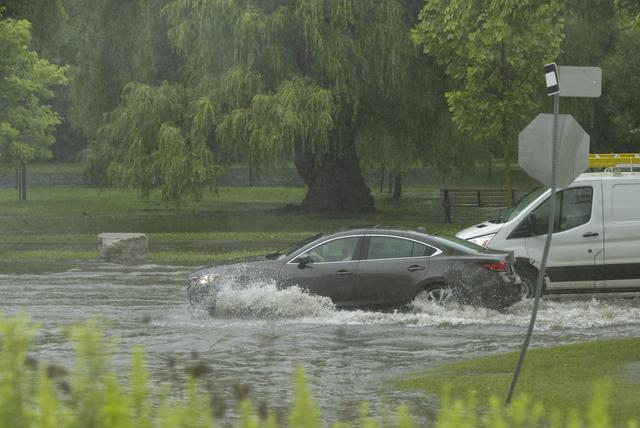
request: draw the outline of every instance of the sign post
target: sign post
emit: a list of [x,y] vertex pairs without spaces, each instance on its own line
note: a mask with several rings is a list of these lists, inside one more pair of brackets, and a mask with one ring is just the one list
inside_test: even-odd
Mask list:
[[[562,165],[557,165],[560,157],[560,121],[559,108],[560,96],[587,97],[599,97],[601,92],[601,69],[597,67],[558,67],[554,62],[544,66],[547,94],[554,97],[554,110],[552,122],[552,138],[550,171],[544,162],[544,152],[537,150],[542,156],[532,156],[527,150],[530,146],[539,142],[536,134],[537,122],[541,115],[519,134],[519,162],[523,169],[531,175],[551,188],[550,199],[550,213],[547,233],[535,290],[534,304],[528,329],[512,379],[505,405],[510,404],[524,361],[531,339],[537,315],[540,297],[545,275],[546,266],[553,233],[556,208],[557,177],[559,168],[563,175],[562,187],[568,186],[581,173],[587,168],[589,152],[588,148],[589,140],[588,135],[583,131],[575,134],[577,138],[569,141],[569,146],[578,141],[578,146],[582,145],[582,150],[575,150],[572,157],[564,156]],[[550,181],[546,180],[547,172],[550,172]]]

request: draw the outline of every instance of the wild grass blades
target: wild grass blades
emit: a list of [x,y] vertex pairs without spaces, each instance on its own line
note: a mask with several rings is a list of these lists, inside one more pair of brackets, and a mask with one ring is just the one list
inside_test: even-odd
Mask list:
[[[169,399],[169,386],[152,387],[145,367],[143,350],[139,346],[134,349],[131,370],[125,381],[116,376],[108,361],[116,343],[103,334],[98,323],[93,321],[66,329],[66,336],[75,347],[75,362],[69,374],[66,368],[48,365],[29,356],[28,350],[38,330],[38,325],[24,316],[9,318],[0,316],[0,428],[157,428],[203,428],[216,426],[214,415],[215,407],[210,395],[199,386],[198,378],[193,376],[188,379],[186,391],[180,399]],[[452,399],[449,392],[444,394],[439,413],[432,425],[438,428],[512,427],[521,428],[537,426],[541,423],[552,428],[604,428],[613,427],[607,406],[612,384],[604,381],[594,385],[592,402],[585,416],[574,411],[564,414],[557,411],[547,415],[541,405],[533,403],[524,396],[518,396],[507,410],[498,398],[491,399],[489,409],[478,408],[476,397],[472,393],[467,400]],[[289,418],[284,418],[260,405],[257,412],[247,397],[245,387],[237,395],[239,410],[235,426],[245,428],[275,428],[286,425],[292,428],[317,428],[328,426],[307,387],[305,372],[301,368],[296,371],[294,398]],[[346,428],[356,426],[363,428],[391,427],[410,428],[417,426],[405,406],[399,406],[394,418],[379,420],[370,416],[367,404],[363,403],[360,408],[360,418],[356,425],[349,423],[334,423],[333,428]],[[638,422],[629,421],[627,428],[638,428]]]
[[[475,393],[470,393],[467,400],[457,399],[451,399],[449,390],[444,393],[435,428],[473,428],[477,427],[494,428],[522,428],[544,426],[551,428],[608,428],[622,425],[613,423],[609,411],[609,399],[612,387],[611,381],[606,378],[593,384],[591,402],[585,415],[581,415],[575,409],[571,409],[566,413],[556,410],[548,412],[538,403],[534,403],[525,395],[518,395],[507,409],[503,406],[504,401],[494,396],[489,401],[489,408],[479,412]],[[630,420],[625,424],[627,428],[638,428],[638,420]]]

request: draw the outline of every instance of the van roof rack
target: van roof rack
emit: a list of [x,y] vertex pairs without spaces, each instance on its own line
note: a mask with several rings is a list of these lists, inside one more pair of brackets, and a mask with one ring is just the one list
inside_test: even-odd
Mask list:
[[589,154],[589,167],[592,168],[604,169],[607,171],[629,171],[640,170],[640,153],[618,153],[620,154],[611,153],[609,154]]

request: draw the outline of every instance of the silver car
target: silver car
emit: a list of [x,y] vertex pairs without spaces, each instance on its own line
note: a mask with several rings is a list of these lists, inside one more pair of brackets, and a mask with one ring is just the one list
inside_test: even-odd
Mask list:
[[253,260],[205,268],[192,273],[188,280],[187,293],[193,305],[205,302],[212,307],[222,281],[228,284],[230,277],[234,287],[246,287],[256,280],[275,280],[278,288],[298,286],[310,293],[330,298],[337,307],[378,309],[404,307],[422,293],[428,298],[442,304],[452,301],[498,309],[510,306],[522,298],[520,280],[513,268],[513,253],[490,250],[451,236],[440,234],[427,234],[419,231],[384,228],[362,228],[345,230],[329,234],[320,234],[298,242],[282,252],[274,253]]

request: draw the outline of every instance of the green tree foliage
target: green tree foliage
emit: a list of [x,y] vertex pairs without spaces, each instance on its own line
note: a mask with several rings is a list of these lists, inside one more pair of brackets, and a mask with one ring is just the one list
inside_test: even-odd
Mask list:
[[638,103],[638,96],[640,89],[640,55],[638,49],[640,45],[640,7],[637,2],[625,1],[618,1],[616,5],[612,28],[613,37],[615,41],[609,54],[603,62],[603,94],[602,99],[594,115],[599,126],[594,133],[596,147],[602,152],[638,152],[640,144],[640,103]]
[[159,189],[163,199],[179,203],[186,197],[200,198],[201,189],[207,184],[211,184],[219,173],[207,144],[208,138],[212,134],[218,109],[217,105],[207,97],[196,97],[181,85],[172,85],[166,82],[158,86],[131,83],[125,88],[122,104],[110,113],[108,122],[98,131],[98,143],[104,140],[104,144],[96,144],[100,148],[106,148],[109,152],[88,153],[99,161],[108,160],[108,174],[113,184],[133,186],[141,192],[141,196],[147,196],[152,189]]
[[[577,0],[565,0],[565,6],[562,11],[565,16],[565,29],[566,35],[561,45],[562,52],[557,61],[559,65],[582,66],[598,66],[603,68],[603,80],[607,81],[612,77],[610,68],[605,63],[607,59],[614,51],[618,36],[618,20],[616,15],[614,2],[607,0],[597,0],[587,3]],[[591,153],[599,153],[613,141],[612,134],[612,126],[607,105],[609,100],[607,85],[603,86],[603,95],[599,98],[582,98],[562,97],[560,105],[561,113],[572,115],[591,137]],[[546,103],[547,111],[552,111],[552,103],[550,98]]]
[[[7,0],[3,2],[6,6],[6,16],[18,19],[25,19],[32,23],[32,46],[39,55],[51,62],[60,65],[73,63],[75,48],[71,46],[71,37],[76,34],[69,31],[70,21],[62,0]],[[62,123],[57,127],[54,135],[55,141],[51,148],[53,158],[57,160],[72,161],[77,160],[78,151],[84,146],[84,140],[79,132],[73,127],[69,117],[72,105],[68,85],[53,88],[54,95],[50,103],[52,108],[62,119]]]
[[25,164],[37,158],[46,158],[51,156],[50,147],[54,140],[53,133],[61,118],[45,102],[53,96],[52,87],[66,84],[65,69],[57,66],[40,57],[31,47],[31,27],[29,21],[3,18],[0,11],[0,87],[0,166],[11,166],[24,169]]
[[627,30],[620,34],[614,53],[606,62],[607,75],[605,81],[607,89],[605,101],[608,108],[609,117],[613,125],[606,144],[601,145],[614,152],[638,152],[640,145],[640,105],[638,101],[638,91],[640,87],[640,57],[637,53],[640,48],[640,27]]
[[563,20],[560,13],[561,9],[559,1],[521,0],[495,0],[480,2],[465,0],[430,0],[420,13],[420,22],[413,31],[413,38],[418,43],[444,67],[446,73],[455,84],[446,94],[448,105],[455,123],[462,133],[487,147],[495,148],[505,163],[506,185],[510,195],[512,186],[511,167],[513,163],[517,134],[532,118],[537,107],[536,94],[540,92],[543,63],[553,61],[558,55],[563,33]]
[[618,0],[620,1],[597,0],[586,3],[578,0],[565,0],[566,36],[561,45],[562,52],[557,63],[562,65],[599,66],[603,69],[603,89],[601,98],[561,98],[561,112],[572,114],[591,137],[591,153],[624,152],[636,152],[638,147],[637,120],[638,110],[636,101],[638,90],[637,76],[639,59],[637,53],[637,47],[640,36],[640,7],[637,1]]
[[65,35],[62,27],[67,15],[62,0],[3,0],[2,5],[5,9],[4,15],[9,18],[20,19],[27,19],[32,25],[32,46],[40,55],[57,64],[61,64],[64,62],[63,55],[65,40]]

